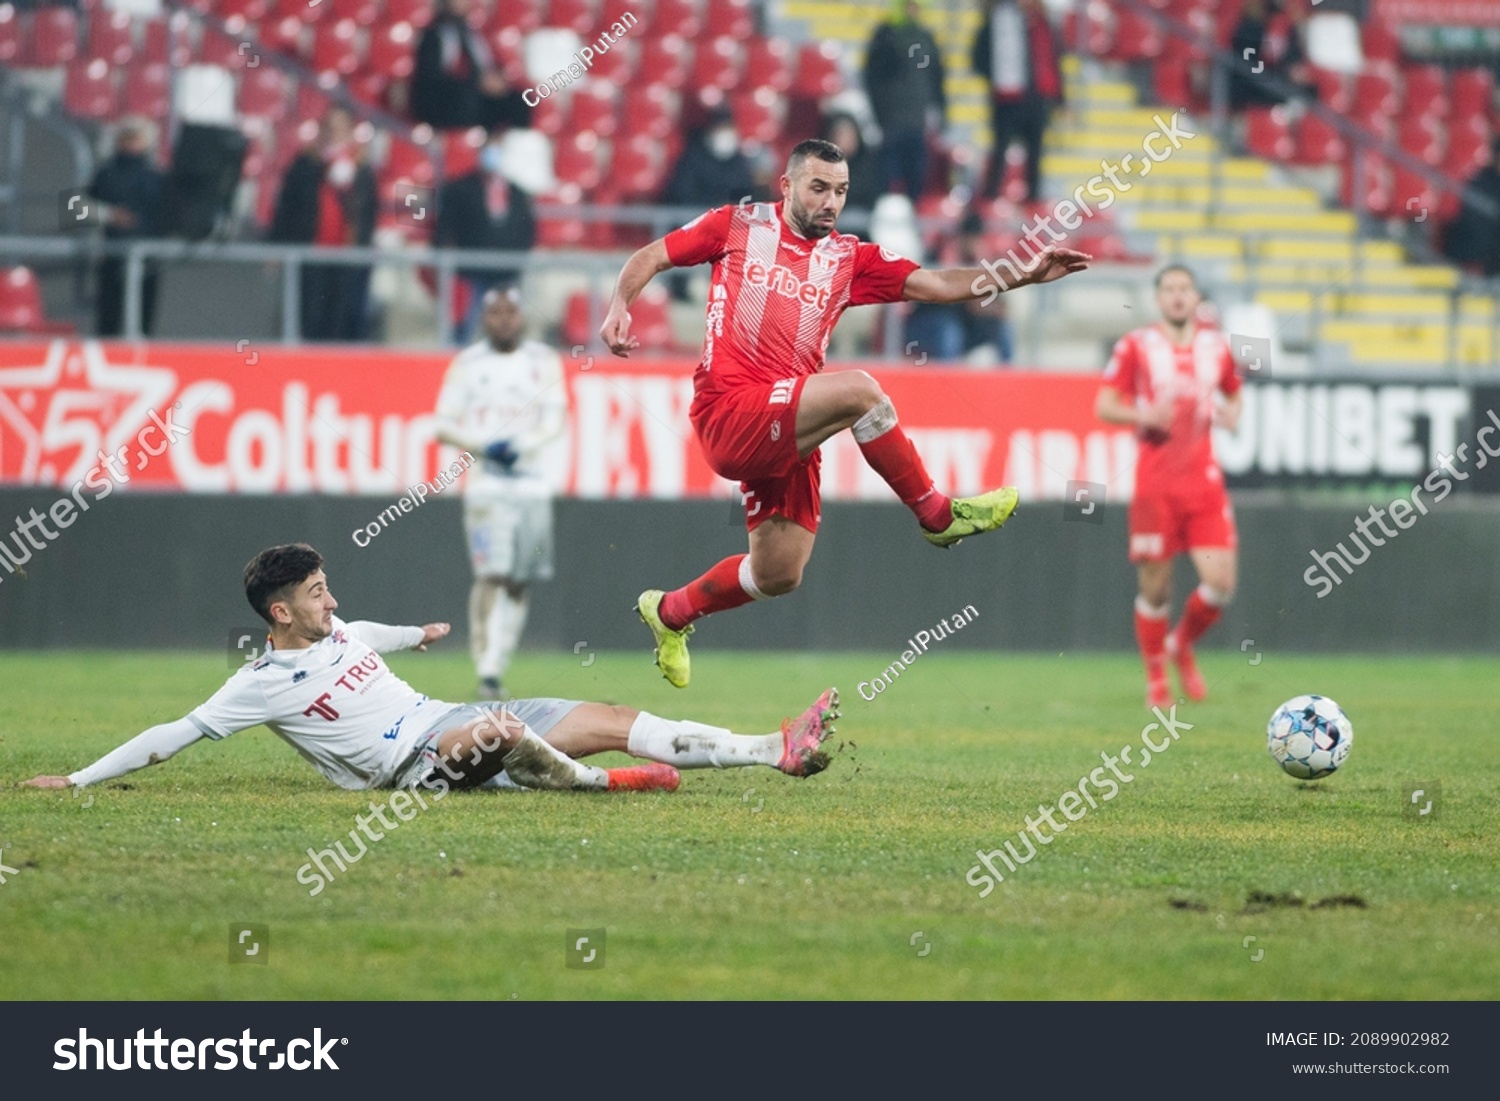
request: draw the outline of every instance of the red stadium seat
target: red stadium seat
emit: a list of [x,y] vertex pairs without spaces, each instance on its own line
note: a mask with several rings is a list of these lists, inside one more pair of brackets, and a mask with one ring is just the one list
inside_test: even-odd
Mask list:
[[572,183],[586,193],[598,187],[603,177],[602,146],[597,136],[589,131],[570,135],[556,145],[553,170],[558,180],[565,184]]
[[1404,114],[1398,126],[1398,141],[1402,150],[1431,165],[1437,166],[1443,162],[1446,145],[1439,123],[1432,119],[1418,115]]
[[620,87],[625,87],[631,84],[636,68],[636,61],[639,51],[638,43],[627,37],[616,41],[607,52],[596,53],[593,64],[589,71],[590,75],[596,79],[610,82]]
[[1362,54],[1366,62],[1395,62],[1400,54],[1400,43],[1396,32],[1381,20],[1372,18],[1365,22],[1361,30]]
[[255,24],[266,18],[271,9],[270,0],[217,0],[214,13],[221,20],[229,20],[237,16],[249,23]]
[[0,4],[0,64],[13,65],[21,55],[22,32],[20,15],[12,3]]
[[428,148],[404,139],[395,138],[390,142],[382,172],[384,178],[409,180],[419,186],[429,186],[435,179],[435,168]]
[[310,83],[302,83],[297,86],[295,98],[295,107],[292,120],[299,124],[299,134],[301,128],[300,124],[309,121],[316,122],[322,119],[333,105],[333,100],[323,91]]
[[1488,162],[1491,140],[1488,127],[1483,125],[1465,125],[1450,127],[1447,150],[1443,160],[1443,169],[1448,175],[1464,181]]
[[416,33],[410,23],[398,22],[393,24],[371,30],[365,66],[369,72],[376,73],[391,79],[404,79],[410,76],[414,68]]
[[1437,191],[1424,177],[1414,172],[1398,168],[1393,172],[1389,201],[1385,210],[1376,212],[1416,222],[1425,222],[1431,220],[1438,205]]
[[579,87],[573,94],[569,127],[572,131],[591,131],[600,138],[611,138],[618,128],[618,93],[614,86],[594,78]]
[[113,118],[119,111],[119,93],[115,70],[103,59],[78,59],[68,65],[64,87],[63,104],[69,113],[82,118],[99,120]]
[[561,133],[567,123],[567,103],[563,94],[554,93],[540,100],[532,109],[531,118],[531,127],[550,137],[554,138]]
[[407,22],[416,28],[422,28],[431,20],[434,7],[434,0],[386,0],[384,18],[385,23]]
[[524,52],[525,35],[514,26],[485,31],[485,36],[497,66],[510,84],[524,87],[530,83],[527,73]]
[[598,227],[592,227],[579,218],[574,217],[540,218],[537,224],[537,246],[544,248],[577,248],[598,238],[591,236]]
[[1176,106],[1189,106],[1193,100],[1189,57],[1176,51],[1167,51],[1156,59],[1153,68],[1153,84],[1157,100],[1161,103]]
[[793,81],[793,55],[790,47],[784,39],[755,37],[746,45],[745,56],[744,83],[756,87],[768,87],[782,94],[791,88]]
[[640,80],[645,86],[660,85],[673,89],[680,89],[686,81],[689,70],[689,56],[691,51],[687,41],[674,35],[646,38],[641,44],[639,68]]
[[1441,67],[1434,65],[1409,66],[1403,70],[1405,89],[1404,103],[1401,112],[1404,119],[1410,119],[1414,116],[1440,118],[1446,117],[1449,110],[1446,74]]
[[596,23],[596,0],[551,0],[544,25],[550,27],[558,27],[571,29],[581,36],[587,36]]
[[[635,35],[650,26],[655,34],[653,18],[653,6],[650,0],[603,0],[595,27],[595,32],[593,36],[596,40],[599,32],[610,30],[617,21],[625,25],[630,34]],[[625,20],[626,15],[634,16],[636,22],[632,25]]]
[[1088,3],[1085,9],[1085,22],[1081,32],[1077,21],[1077,12],[1071,5],[1065,14],[1063,24],[1063,43],[1067,49],[1075,49],[1082,32],[1086,53],[1096,57],[1109,57],[1113,48],[1115,25],[1110,7],[1103,3]]
[[216,65],[231,69],[245,69],[249,61],[259,57],[261,50],[253,45],[241,42],[221,32],[205,27],[197,48],[197,60],[202,63]]
[[332,73],[340,77],[348,77],[360,68],[361,61],[359,45],[360,27],[352,20],[345,19],[315,27],[311,66],[321,77]]
[[699,44],[689,80],[690,86],[697,89],[716,88],[727,91],[738,86],[743,65],[743,52],[738,41],[732,38],[720,37]]
[[730,96],[730,104],[737,127],[742,137],[749,141],[766,145],[772,144],[782,131],[786,116],[786,99],[771,88],[763,87]]
[[153,19],[146,21],[144,27],[142,57],[147,64],[163,64],[175,68],[180,68],[188,63],[191,56],[191,21],[185,13],[176,13],[164,19]]
[[1394,80],[1388,71],[1381,69],[1368,69],[1356,76],[1352,108],[1353,113],[1366,118],[1376,114],[1394,116],[1400,108],[1400,100]]
[[639,136],[615,141],[611,159],[610,179],[624,202],[650,202],[660,190],[665,180],[665,161],[661,144],[650,137]]
[[1127,9],[1117,8],[1115,12],[1116,24],[1113,43],[1109,56],[1115,59],[1125,61],[1150,60],[1160,55],[1163,48],[1163,39],[1161,33],[1151,21]]
[[39,285],[32,270],[25,267],[16,267],[0,272],[0,332],[47,335],[66,335],[74,332],[74,325],[51,321],[46,318]]
[[288,113],[288,80],[283,72],[267,64],[263,64],[252,68],[246,68],[240,74],[237,98],[237,109],[241,115],[264,119],[273,124],[279,123],[285,119]]
[[673,348],[674,339],[670,316],[670,304],[668,294],[664,288],[658,285],[646,288],[631,306],[632,323],[631,332],[640,339],[642,349],[664,351]]
[[[598,326],[594,323],[595,311],[588,291],[578,291],[570,295],[566,301],[561,326],[561,335],[564,344],[571,347],[588,346],[595,342]],[[601,304],[596,312],[601,326],[603,320],[604,308]]]
[[90,15],[89,28],[88,57],[102,59],[114,66],[127,66],[135,53],[133,22],[129,14],[97,7]]
[[36,68],[51,68],[66,65],[78,55],[78,35],[77,18],[73,10],[57,7],[47,7],[36,11],[32,17],[29,49],[23,52],[22,66]]
[[380,20],[381,10],[380,0],[332,0],[332,14],[335,20],[349,19],[362,27],[372,27]]
[[126,71],[124,84],[122,108],[125,114],[134,114],[154,119],[164,118],[168,112],[171,95],[171,68],[165,64],[148,62],[135,64]]
[[525,34],[537,29],[545,24],[545,3],[541,0],[497,0],[488,22],[488,28],[493,32],[509,28],[513,28]]
[[1344,206],[1353,209],[1363,209],[1383,215],[1392,207],[1392,182],[1390,168],[1383,158],[1367,153],[1361,159],[1361,177],[1356,181],[1353,157],[1342,166],[1341,200]]
[[1332,110],[1345,114],[1353,108],[1353,83],[1347,75],[1315,67],[1309,67],[1311,77],[1317,89],[1318,99]]
[[708,37],[726,36],[742,41],[751,37],[755,31],[754,11],[749,0],[707,0],[704,23],[704,34]]
[[1278,162],[1290,160],[1295,152],[1295,147],[1290,131],[1289,123],[1285,107],[1248,107],[1245,112],[1247,150],[1254,156]]
[[652,38],[675,34],[691,42],[701,34],[703,25],[701,0],[657,0],[656,9],[652,26]]
[[673,132],[677,118],[675,94],[663,84],[649,84],[625,99],[622,123],[623,132],[628,138],[645,137],[660,142]]
[[1474,117],[1487,117],[1492,110],[1494,77],[1488,69],[1476,67],[1458,70],[1453,73],[1451,84],[1451,115],[1456,122]]
[[293,15],[263,24],[260,29],[259,36],[261,43],[271,51],[287,54],[296,57],[305,57],[307,52],[306,44],[310,36],[307,24]]
[[1331,164],[1341,162],[1347,154],[1347,144],[1339,131],[1331,124],[1308,112],[1300,120],[1297,127],[1294,160],[1297,164],[1312,165]]
[[307,0],[275,0],[270,19],[275,20],[294,18],[308,25],[324,21],[331,13],[332,5],[326,0],[321,0],[317,3],[312,3]]
[[796,75],[792,91],[796,95],[813,99],[821,99],[843,91],[844,81],[840,65],[840,52],[837,43],[825,42],[820,44],[804,43],[799,49]]

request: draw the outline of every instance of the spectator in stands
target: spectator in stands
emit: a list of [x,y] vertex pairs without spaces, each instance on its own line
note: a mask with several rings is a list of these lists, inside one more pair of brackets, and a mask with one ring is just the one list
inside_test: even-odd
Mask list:
[[[1459,212],[1445,229],[1443,250],[1448,259],[1469,271],[1493,278],[1500,274],[1500,138],[1491,147],[1489,163],[1477,171],[1466,183],[1466,190]],[[1491,206],[1490,210],[1482,209],[1481,202]]]
[[[164,236],[164,173],[153,163],[151,153],[156,141],[156,128],[149,120],[136,116],[123,118],[116,133],[114,154],[100,166],[89,188],[89,194],[104,204],[105,238],[110,241],[149,240]],[[96,304],[96,334],[102,338],[123,335],[127,259],[122,255],[102,258],[97,273]],[[159,273],[155,262],[147,261],[141,288],[141,332],[149,336],[154,328]]]
[[[480,149],[474,167],[446,182],[439,194],[439,213],[434,235],[435,246],[470,250],[531,251],[536,239],[536,223],[530,194],[509,179],[497,134]],[[457,272],[470,289],[469,306],[457,334],[458,344],[468,344],[483,317],[485,292],[494,287],[518,283],[522,272],[516,268],[464,267]]]
[[440,130],[463,129],[478,126],[488,130],[505,126],[528,126],[531,114],[520,90],[510,90],[484,39],[468,24],[468,16],[476,0],[440,0],[435,15],[425,29],[417,46],[410,95],[412,116]]
[[[985,307],[979,298],[951,305],[919,304],[913,307],[906,321],[905,342],[917,344],[912,353],[926,352],[929,361],[950,361],[962,359],[986,365],[995,363],[1010,364],[1013,358],[1013,334],[1002,295]],[[983,220],[977,212],[968,211],[961,222],[951,255],[940,257],[943,266],[976,267],[982,259],[984,232]]]
[[744,151],[733,115],[727,106],[720,105],[713,110],[694,136],[689,140],[673,169],[663,195],[663,201],[669,204],[708,208],[739,202],[746,197],[758,194],[755,163]]
[[[1230,105],[1235,111],[1254,106],[1275,106],[1290,98],[1286,92],[1273,88],[1267,74],[1299,85],[1306,81],[1305,56],[1298,25],[1286,17],[1282,0],[1247,0],[1232,33],[1231,49],[1237,60],[1230,72],[1228,91]],[[1305,14],[1298,19],[1305,23]]]
[[991,92],[992,152],[981,195],[994,198],[1003,183],[1007,150],[1012,139],[1017,137],[1024,146],[1026,158],[1026,202],[1036,201],[1040,196],[1040,167],[1043,139],[1053,108],[1063,101],[1063,85],[1060,64],[1061,49],[1058,37],[1047,18],[1041,0],[993,0],[976,36],[971,51],[971,66],[989,85]]
[[845,210],[869,211],[882,193],[881,171],[876,154],[864,143],[862,130],[854,116],[844,112],[836,112],[826,117],[822,137],[842,149],[849,169],[849,188]]
[[898,181],[914,205],[924,192],[928,165],[927,137],[930,130],[941,133],[947,121],[942,54],[931,32],[919,21],[927,0],[894,0],[890,17],[876,28],[867,47],[863,71],[865,90],[882,131],[880,195],[891,190]]
[[[354,118],[347,109],[335,105],[322,118],[317,141],[303,150],[287,169],[277,201],[269,239],[274,242],[330,247],[368,246],[373,238],[378,203],[376,181],[363,145],[356,140]],[[358,341],[365,338],[370,267],[356,265],[305,263],[300,270],[300,332],[304,341]]]

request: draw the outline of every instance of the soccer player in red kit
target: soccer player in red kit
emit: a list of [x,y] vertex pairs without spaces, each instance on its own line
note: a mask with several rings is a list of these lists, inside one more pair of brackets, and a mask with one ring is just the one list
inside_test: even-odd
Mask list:
[[[655,635],[657,663],[672,685],[686,686],[690,673],[686,642],[694,621],[710,613],[785,594],[799,586],[820,519],[820,444],[850,428],[866,460],[915,514],[926,538],[937,546],[953,546],[960,538],[1001,527],[1016,506],[1016,490],[1004,487],[973,498],[951,499],[937,490],[876,380],[861,370],[822,373],[829,336],[841,313],[850,306],[901,301],[948,303],[992,297],[1004,290],[984,268],[924,270],[910,260],[834,229],[848,189],[848,167],[841,149],[823,140],[808,140],[793,148],[780,183],[782,202],[720,206],[636,252],[621,271],[600,336],[615,354],[625,356],[640,344],[630,333],[629,307],[653,276],[670,268],[712,263],[705,340],[689,415],[709,464],[721,476],[741,481],[750,552],[725,559],[681,589],[641,593],[636,609]],[[1085,269],[1091,256],[1072,250],[1047,248],[1034,255],[1032,267],[1012,284],[1045,283]]]
[[[1193,700],[1203,700],[1207,689],[1193,656],[1193,643],[1217,621],[1233,593],[1237,576],[1237,536],[1232,507],[1212,446],[1211,427],[1236,428],[1241,408],[1240,382],[1227,338],[1218,330],[1200,327],[1194,319],[1202,297],[1192,271],[1176,264],[1163,269],[1156,278],[1156,296],[1162,322],[1127,333],[1115,344],[1095,410],[1106,423],[1136,427],[1139,437],[1134,493],[1129,513],[1129,557],[1138,567],[1139,588],[1135,606],[1136,635],[1146,669],[1148,707],[1167,706],[1172,698],[1165,668],[1168,658],[1175,664],[1184,693]],[[1200,583],[1187,600],[1179,623],[1168,630],[1173,558],[1183,552],[1192,558]]]

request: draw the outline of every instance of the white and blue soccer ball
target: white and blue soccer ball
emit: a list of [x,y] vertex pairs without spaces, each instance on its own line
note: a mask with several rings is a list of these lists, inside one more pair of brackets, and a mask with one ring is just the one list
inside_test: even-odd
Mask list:
[[1353,729],[1348,717],[1333,699],[1316,695],[1302,695],[1284,702],[1271,717],[1267,730],[1269,752],[1285,772],[1298,779],[1315,780],[1327,776],[1338,769],[1347,758],[1352,745]]

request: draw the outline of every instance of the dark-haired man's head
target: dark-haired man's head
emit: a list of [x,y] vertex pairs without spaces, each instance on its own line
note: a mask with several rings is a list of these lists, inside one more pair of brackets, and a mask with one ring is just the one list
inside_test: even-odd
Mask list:
[[1163,268],[1158,272],[1155,281],[1157,303],[1164,321],[1173,326],[1182,327],[1194,318],[1202,297],[1194,272],[1186,266],[1174,264]]
[[331,634],[333,612],[338,606],[329,591],[323,569],[323,558],[315,549],[303,542],[267,548],[256,555],[245,567],[244,582],[246,597],[253,609],[271,626],[273,633],[307,645]]
[[832,233],[847,199],[849,179],[847,162],[841,149],[830,142],[820,139],[808,139],[793,147],[780,183],[786,219],[790,227],[805,238],[820,239]]

